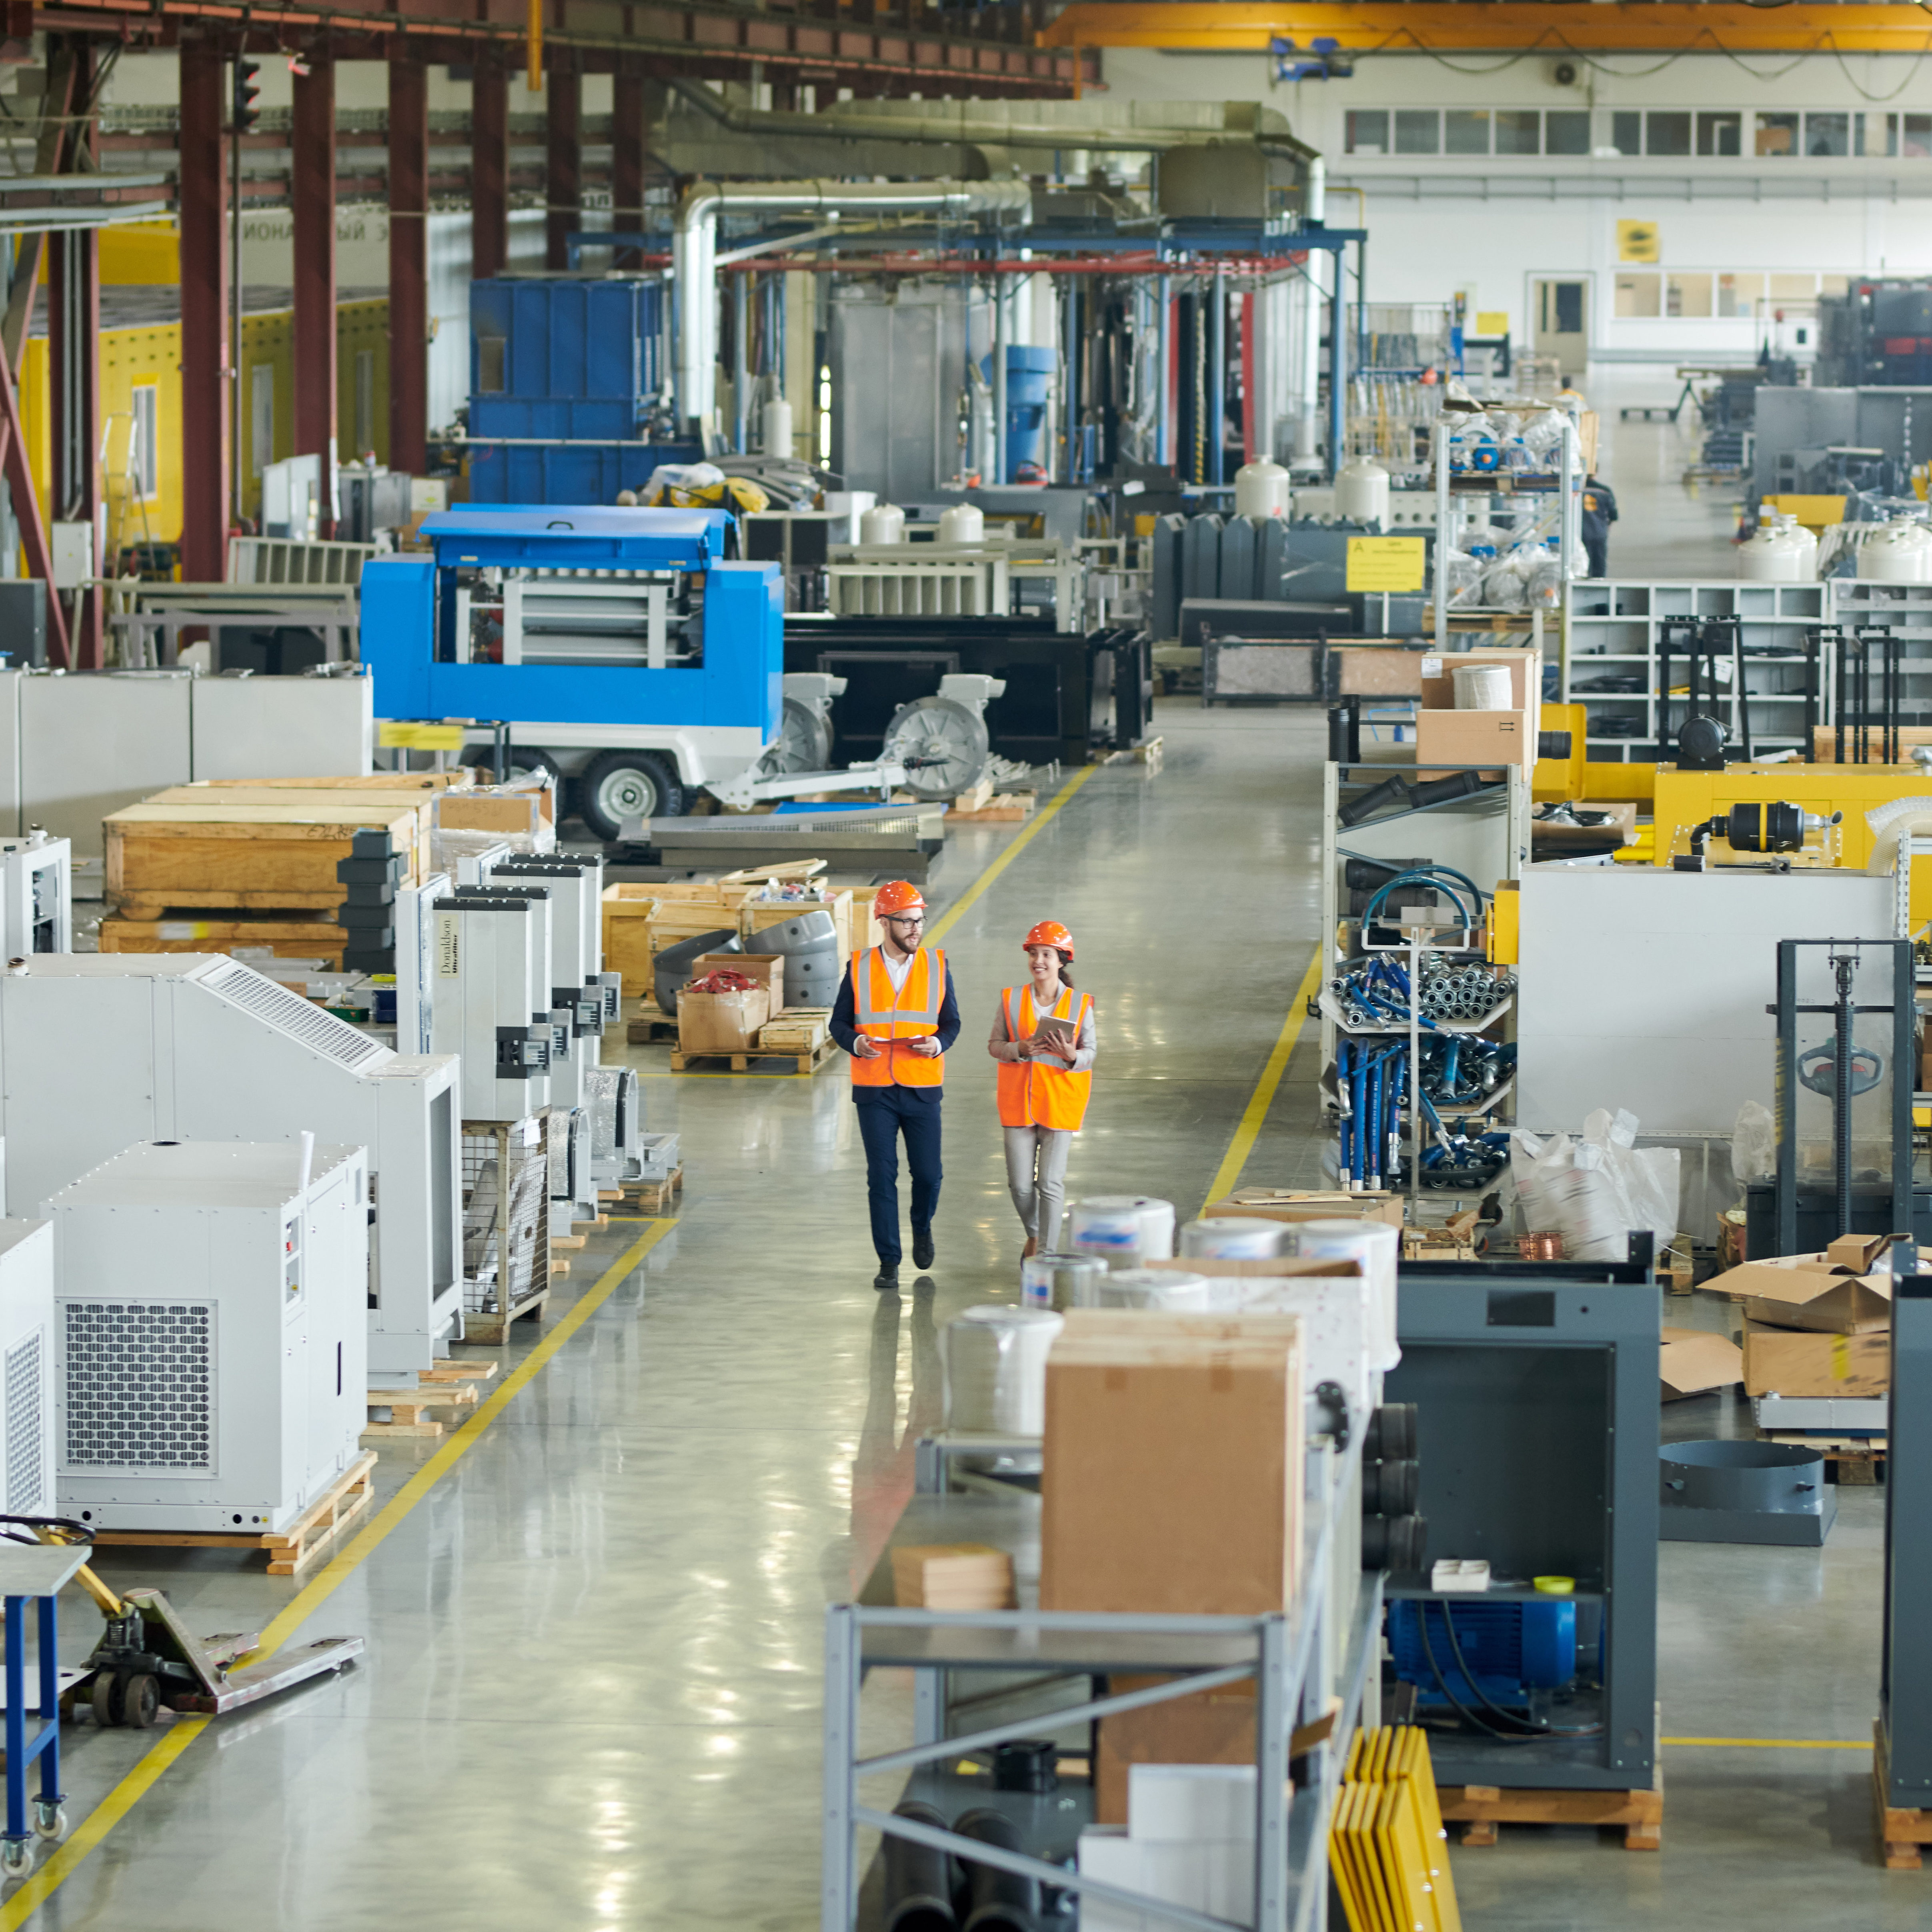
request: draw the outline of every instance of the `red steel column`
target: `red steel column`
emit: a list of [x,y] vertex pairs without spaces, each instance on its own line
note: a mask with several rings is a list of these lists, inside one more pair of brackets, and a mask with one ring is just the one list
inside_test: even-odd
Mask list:
[[207,40],[184,41],[179,53],[179,246],[182,321],[182,433],[183,480],[182,575],[189,582],[218,582],[224,578],[230,496],[230,413],[227,193],[224,164],[226,63],[219,49]]
[[[95,570],[104,574],[112,560],[103,556],[106,535],[100,482],[102,432],[99,355],[100,304],[98,232],[80,230],[50,236],[49,290],[51,513],[56,520],[88,524],[94,531]],[[71,662],[75,668],[98,668],[100,662],[102,600],[98,589],[74,593]],[[70,123],[64,172],[88,172],[98,167],[96,121],[91,117]],[[86,101],[94,93],[94,62],[90,44],[76,36],[72,41],[76,100]]]
[[333,534],[329,485],[337,456],[338,379],[337,327],[335,77],[333,55],[324,50],[304,56],[308,74],[294,77],[292,188],[293,278],[293,454],[320,454],[323,466],[325,537]]
[[472,179],[472,277],[481,279],[500,275],[508,262],[508,75],[499,57],[494,51],[479,51],[472,74],[471,172]]
[[[641,75],[622,70],[614,76],[611,174],[612,228],[617,232],[640,232],[644,226],[644,164],[651,130],[645,80]],[[641,268],[640,250],[620,249],[613,255],[613,266],[620,269]]]
[[546,266],[554,272],[565,272],[570,265],[566,236],[582,227],[581,76],[566,63],[569,57],[560,50],[548,56],[546,200]]
[[398,46],[391,53],[388,66],[389,319],[390,356],[388,466],[417,476],[427,467],[428,292],[426,244],[428,117],[426,68],[410,50]]

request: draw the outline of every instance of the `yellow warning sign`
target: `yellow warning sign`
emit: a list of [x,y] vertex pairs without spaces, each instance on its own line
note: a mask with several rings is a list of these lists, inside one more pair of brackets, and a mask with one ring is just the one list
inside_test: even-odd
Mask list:
[[400,721],[381,721],[377,726],[377,742],[381,748],[456,752],[462,748],[469,734],[466,727],[458,724],[422,723]]
[[1346,586],[1350,592],[1412,592],[1421,591],[1425,580],[1426,540],[1420,536],[1350,537],[1347,541]]
[[1655,223],[1642,220],[1620,219],[1617,223],[1618,258],[1620,262],[1656,263],[1660,260],[1660,241],[1659,229]]

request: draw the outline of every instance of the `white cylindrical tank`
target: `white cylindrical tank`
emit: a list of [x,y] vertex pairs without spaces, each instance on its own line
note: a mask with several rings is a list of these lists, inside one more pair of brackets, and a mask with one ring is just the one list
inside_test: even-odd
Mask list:
[[1751,538],[1739,546],[1738,556],[1738,574],[1742,578],[1760,580],[1808,581],[1815,572],[1816,540],[1798,525],[1795,517],[1779,513],[1762,523]]
[[1371,458],[1358,458],[1345,465],[1336,474],[1334,488],[1336,514],[1342,520],[1380,524],[1387,520],[1390,505],[1390,479],[1388,472]]
[[1861,580],[1912,583],[1932,582],[1932,530],[1911,518],[1900,518],[1886,525],[1869,538],[1858,550],[1858,574]]
[[978,507],[968,502],[949,506],[938,519],[938,543],[943,547],[968,547],[980,544],[984,539],[984,515]]
[[880,545],[902,544],[904,540],[905,517],[904,509],[891,504],[880,504],[863,512],[860,520],[860,541],[862,545]]
[[1264,454],[1240,466],[1234,477],[1234,513],[1238,516],[1288,516],[1291,502],[1289,472]]
[[767,399],[761,412],[762,452],[766,457],[790,458],[794,455],[793,409],[790,403],[781,396]]

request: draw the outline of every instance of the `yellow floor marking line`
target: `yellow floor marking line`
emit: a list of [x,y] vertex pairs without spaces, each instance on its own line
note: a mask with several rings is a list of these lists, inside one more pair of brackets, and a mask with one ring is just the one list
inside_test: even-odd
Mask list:
[[1872,1751],[1872,1742],[1712,1737],[1664,1737],[1659,1739],[1660,1746],[1675,1748],[1744,1748]]
[[1292,999],[1284,1022],[1222,1160],[1209,1187],[1204,1205],[1226,1198],[1238,1184],[1244,1168],[1256,1144],[1307,1017],[1307,1002],[1317,990],[1322,964],[1318,946]]
[[[496,1418],[607,1300],[676,1222],[666,1218],[652,1221],[648,1231],[629,1244],[587,1292],[576,1301],[497,1389],[377,1514],[370,1523],[284,1606],[265,1630],[255,1659],[274,1652],[316,1610],[478,1441]],[[16,1932],[80,1864],[208,1726],[211,1719],[182,1718],[107,1794],[41,1869],[0,1906],[0,1932]]]
[[1013,862],[1033,838],[1036,836],[1100,767],[1090,764],[1074,774],[976,880],[964,896],[936,922],[924,936],[923,944],[936,944]]

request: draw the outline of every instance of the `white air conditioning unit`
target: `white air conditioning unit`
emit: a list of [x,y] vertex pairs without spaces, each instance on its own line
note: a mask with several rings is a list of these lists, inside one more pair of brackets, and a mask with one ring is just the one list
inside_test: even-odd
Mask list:
[[46,1220],[0,1220],[0,1492],[5,1514],[18,1516],[55,1514],[53,1376],[54,1235]]
[[5,1204],[13,1214],[38,1213],[50,1196],[125,1148],[148,1140],[295,1142],[301,1133],[368,1149],[375,1214],[368,1298],[370,1371],[382,1381],[412,1377],[444,1352],[461,1318],[458,1063],[448,1058],[401,1056],[243,963],[222,956],[70,954],[35,956],[0,977],[0,1134],[6,1137]]
[[55,1242],[54,1372],[58,1511],[104,1529],[268,1532],[284,1528],[355,1462],[367,1409],[368,1161],[360,1147],[314,1146],[306,1177],[301,1144],[149,1143],[128,1148],[55,1194],[49,1204]]

